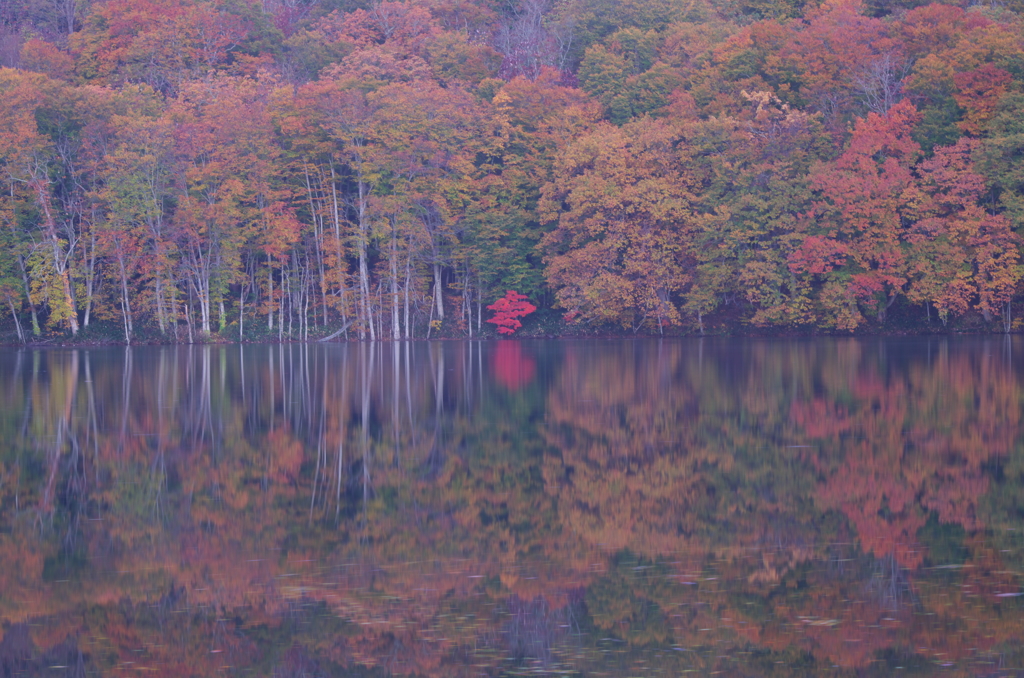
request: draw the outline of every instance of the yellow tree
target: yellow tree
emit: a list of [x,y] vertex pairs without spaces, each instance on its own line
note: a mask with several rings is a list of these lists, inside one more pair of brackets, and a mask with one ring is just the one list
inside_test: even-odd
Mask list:
[[905,239],[913,246],[909,259],[913,276],[907,295],[912,300],[935,304],[943,323],[951,312],[955,315],[963,314],[971,303],[987,318],[1002,312],[1008,329],[1010,320],[1008,303],[1020,278],[1018,241],[1006,216],[990,214],[980,203],[985,190],[984,180],[975,170],[971,156],[980,145],[977,141],[965,137],[952,146],[936,148],[933,157],[920,163],[917,169],[924,198],[917,210],[917,220]]
[[[350,242],[354,247],[358,260],[358,309],[357,316],[359,336],[375,339],[377,334],[371,313],[369,248],[372,222],[369,213],[369,201],[378,177],[368,169],[365,157],[368,145],[366,130],[372,111],[366,99],[366,93],[357,87],[361,80],[346,71],[347,63],[325,70],[321,79],[300,89],[296,102],[297,111],[293,130],[303,137],[301,147],[306,153],[307,163],[317,166],[324,203],[334,228],[339,281],[344,279],[342,242]],[[351,190],[344,191],[347,183]]]
[[[488,128],[484,110],[472,96],[454,86],[444,89],[431,82],[398,83],[382,88],[369,96],[374,112],[368,134],[373,143],[366,157],[371,172],[379,177],[376,193],[382,199],[374,203],[382,209],[381,217],[390,224],[383,238],[387,244],[393,282],[398,270],[399,245],[406,251],[401,256],[407,272],[414,257],[429,267],[433,285],[433,312],[439,320],[445,320],[443,270],[458,263],[461,221],[473,191],[476,156],[489,152],[490,139],[501,139]],[[397,285],[392,282],[392,324],[397,322]],[[394,210],[396,200],[403,204],[410,218],[400,219]],[[405,285],[407,306],[410,280],[407,273]],[[404,234],[394,227],[405,224]]]
[[680,296],[691,282],[693,259],[687,245],[698,220],[693,211],[692,180],[687,171],[685,154],[677,148],[678,133],[668,124],[646,118],[619,128],[604,124],[569,146],[555,172],[555,179],[543,188],[542,218],[557,225],[544,239],[548,282],[555,288],[558,304],[567,310],[566,319],[619,324],[637,331],[646,326],[661,327],[681,324]]
[[[124,89],[125,109],[110,118],[115,138],[105,154],[100,174],[103,183],[98,195],[105,208],[105,218],[95,226],[103,255],[113,262],[121,294],[121,310],[128,342],[133,330],[133,317],[141,299],[149,299],[161,332],[166,332],[170,326],[175,288],[173,275],[174,249],[168,226],[167,204],[171,194],[172,148],[172,126],[156,93],[145,85]],[[148,287],[149,294],[142,293],[142,286]]]
[[16,191],[26,193],[34,203],[40,234],[31,258],[33,296],[47,301],[50,308],[50,323],[63,325],[75,335],[80,330],[71,277],[71,270],[78,234],[74,220],[64,218],[54,197],[54,182],[50,171],[58,161],[58,154],[51,141],[39,128],[37,112],[59,96],[58,85],[42,75],[1,69],[0,77],[0,162],[11,189],[5,200],[14,200]]
[[269,107],[272,84],[246,78],[220,77],[186,86],[172,106],[178,156],[178,179],[181,198],[175,214],[174,223],[184,275],[197,301],[202,333],[211,332],[211,307],[219,307],[219,329],[223,330],[226,322],[225,297],[229,285],[235,282],[240,270],[242,249],[249,238],[268,237],[257,228],[294,230],[294,217],[277,192],[274,175],[283,166],[277,162],[281,151],[275,142]]

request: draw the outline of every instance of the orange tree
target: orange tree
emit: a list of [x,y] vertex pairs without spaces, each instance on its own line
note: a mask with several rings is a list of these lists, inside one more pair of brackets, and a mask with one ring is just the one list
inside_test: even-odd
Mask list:
[[691,284],[693,261],[688,249],[697,218],[693,209],[693,181],[684,158],[677,148],[678,133],[667,123],[646,118],[619,128],[604,123],[569,146],[555,172],[553,180],[542,189],[541,217],[556,226],[541,242],[548,254],[546,274],[567,319],[616,324],[635,330],[682,324],[679,295]]

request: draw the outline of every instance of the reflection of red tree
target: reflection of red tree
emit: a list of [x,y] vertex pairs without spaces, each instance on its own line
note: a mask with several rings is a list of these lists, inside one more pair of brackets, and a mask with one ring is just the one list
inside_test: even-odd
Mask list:
[[1016,408],[1017,388],[1014,381],[984,356],[943,355],[933,367],[912,366],[904,375],[885,378],[875,370],[864,370],[841,383],[832,394],[792,404],[790,420],[819,447],[813,462],[824,475],[816,497],[819,507],[841,510],[855,526],[862,549],[880,558],[891,553],[902,567],[915,568],[921,565],[926,554],[917,540],[917,531],[925,524],[929,512],[934,511],[942,523],[957,523],[970,532],[983,527],[976,513],[977,498],[987,491],[989,482],[982,469],[987,460],[1011,451],[1019,417]]
[[511,391],[515,391],[530,383],[535,376],[536,364],[532,358],[523,355],[521,344],[517,341],[499,341],[492,356],[492,368],[496,379]]

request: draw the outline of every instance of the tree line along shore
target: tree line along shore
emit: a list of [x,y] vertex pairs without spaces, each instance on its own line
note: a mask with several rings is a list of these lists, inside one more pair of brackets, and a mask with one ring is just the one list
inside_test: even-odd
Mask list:
[[332,336],[371,339],[495,336],[488,307],[515,290],[539,310],[523,321],[525,334],[776,334],[1017,330],[1022,275],[1019,231],[1024,219],[1024,27],[1017,4],[922,4],[909,0],[517,0],[513,1],[181,0],[55,0],[49,4],[15,0],[0,9],[0,320],[9,343],[313,340]]

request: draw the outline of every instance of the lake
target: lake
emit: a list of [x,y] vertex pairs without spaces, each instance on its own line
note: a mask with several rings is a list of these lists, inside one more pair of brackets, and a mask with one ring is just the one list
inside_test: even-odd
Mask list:
[[1024,343],[1018,338],[934,338],[763,340],[720,339],[438,342],[5,350],[0,359],[0,676],[227,675],[301,676],[698,675],[747,676],[1024,675]]

